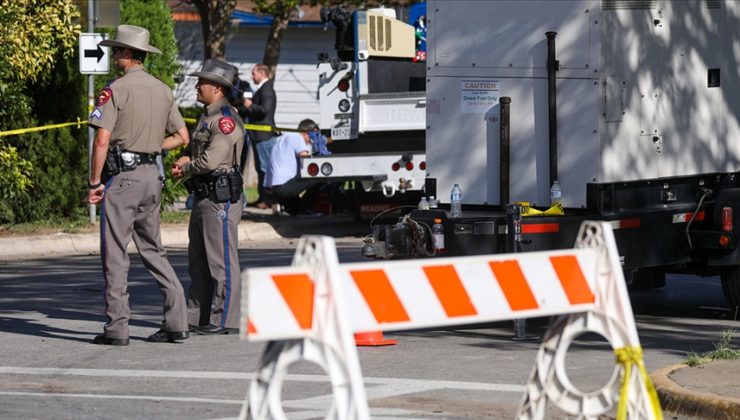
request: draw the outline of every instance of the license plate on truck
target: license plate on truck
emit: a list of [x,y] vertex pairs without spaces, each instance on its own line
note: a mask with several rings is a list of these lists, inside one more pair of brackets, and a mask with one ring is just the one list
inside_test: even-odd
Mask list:
[[349,124],[344,125],[332,127],[331,134],[332,140],[340,140],[353,139],[357,137],[357,131]]

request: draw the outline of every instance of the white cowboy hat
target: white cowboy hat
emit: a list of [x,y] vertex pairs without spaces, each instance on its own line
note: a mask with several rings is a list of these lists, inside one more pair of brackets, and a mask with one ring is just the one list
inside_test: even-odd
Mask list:
[[161,54],[160,50],[150,45],[149,44],[150,34],[148,30],[141,27],[130,25],[118,25],[115,40],[104,40],[99,43],[100,46],[120,47],[143,51],[152,53]]

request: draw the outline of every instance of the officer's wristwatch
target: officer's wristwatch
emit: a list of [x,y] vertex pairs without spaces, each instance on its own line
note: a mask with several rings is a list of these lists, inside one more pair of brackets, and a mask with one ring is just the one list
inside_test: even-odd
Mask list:
[[88,184],[89,189],[96,189],[102,185],[103,184],[99,182],[95,184]]

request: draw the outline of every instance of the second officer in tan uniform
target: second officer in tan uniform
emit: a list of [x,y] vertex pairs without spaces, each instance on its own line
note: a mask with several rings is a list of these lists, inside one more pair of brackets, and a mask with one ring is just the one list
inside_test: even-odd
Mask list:
[[244,134],[243,122],[235,109],[227,100],[237,78],[237,69],[229,64],[217,59],[205,60],[202,71],[189,74],[199,78],[196,85],[198,101],[204,104],[203,112],[194,130],[189,150],[173,165],[172,173],[175,178],[190,176],[185,185],[195,195],[189,227],[189,238],[188,261],[191,284],[187,300],[189,324],[200,334],[226,334],[238,332],[240,317],[240,273],[238,257],[238,224],[241,218],[243,205],[241,171],[238,164],[242,151]]

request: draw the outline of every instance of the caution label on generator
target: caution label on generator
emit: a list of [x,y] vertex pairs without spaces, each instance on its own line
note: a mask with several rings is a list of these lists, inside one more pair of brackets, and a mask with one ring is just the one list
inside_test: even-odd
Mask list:
[[486,113],[491,111],[498,103],[500,95],[500,84],[498,80],[468,79],[463,79],[460,86],[461,92],[461,113]]

